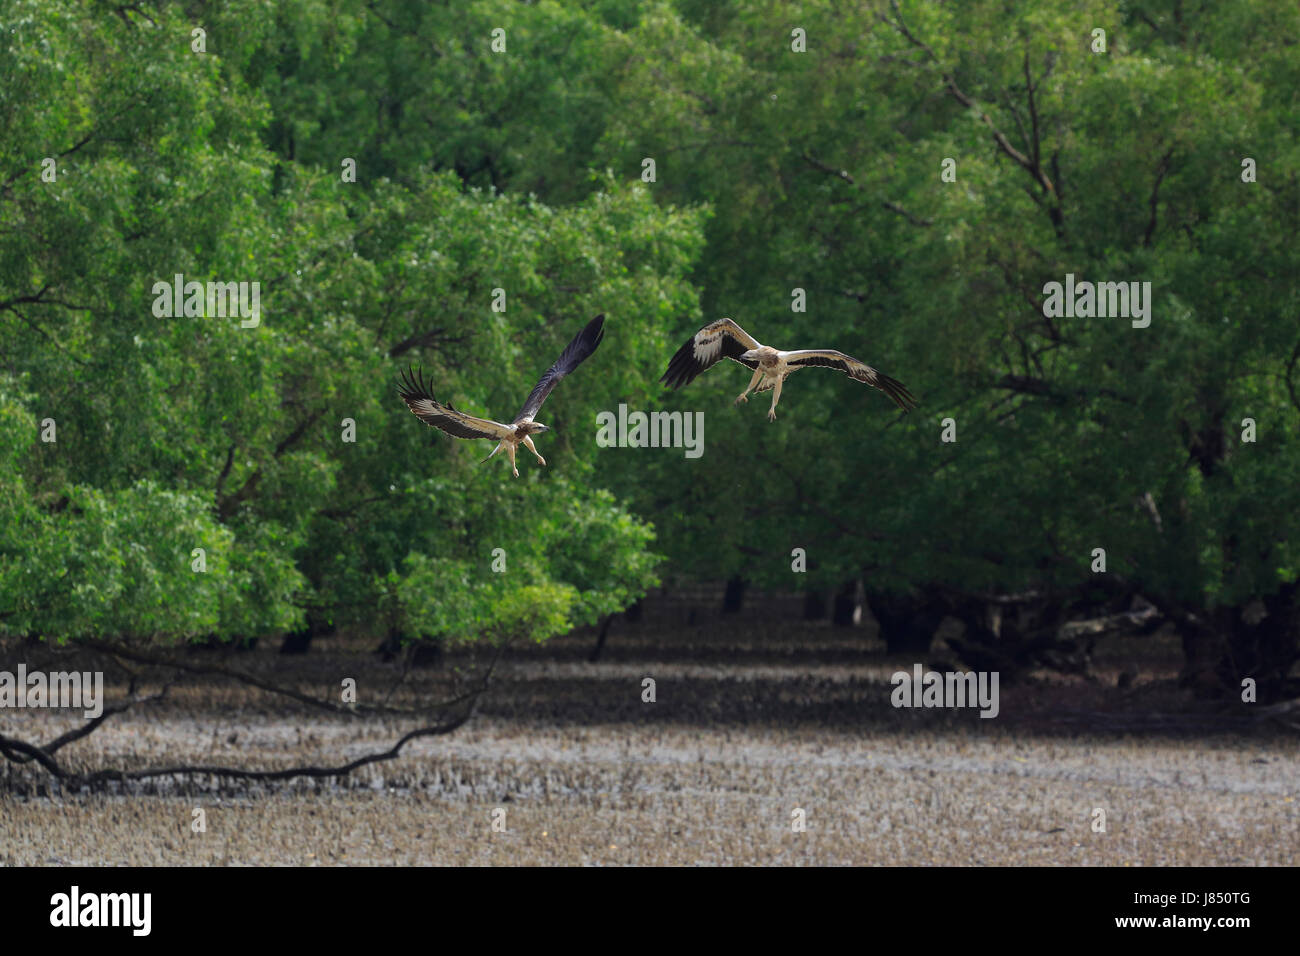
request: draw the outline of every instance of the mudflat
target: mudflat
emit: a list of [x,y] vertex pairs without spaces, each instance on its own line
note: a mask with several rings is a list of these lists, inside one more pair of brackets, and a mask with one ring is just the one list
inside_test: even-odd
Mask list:
[[[999,717],[984,720],[973,710],[895,708],[890,677],[915,662],[891,659],[860,630],[805,624],[710,621],[701,627],[617,627],[600,662],[589,664],[590,633],[512,650],[499,666],[475,719],[451,735],[414,741],[397,759],[370,765],[343,779],[248,784],[193,776],[69,794],[38,770],[0,764],[0,863],[12,865],[538,864],[1201,865],[1294,865],[1300,861],[1300,744],[1294,732],[1240,721],[1217,705],[1196,703],[1175,686],[1177,652],[1153,653],[1122,691],[1100,648],[1091,679],[1042,675],[1001,688]],[[408,718],[348,718],[322,713],[217,678],[194,677],[176,684],[163,702],[120,715],[60,753],[75,770],[189,762],[263,768],[339,763],[388,746],[419,722]],[[307,657],[283,658],[267,648],[223,658],[232,666],[324,696],[352,676],[359,690],[411,705],[442,698],[484,658],[451,651],[435,669],[378,663],[361,643],[319,641]],[[76,725],[76,716],[51,711],[4,713],[6,731],[43,742]],[[206,830],[193,833],[194,809],[202,807]],[[109,673],[109,702],[125,690]],[[654,702],[646,702],[646,678],[654,680]]]

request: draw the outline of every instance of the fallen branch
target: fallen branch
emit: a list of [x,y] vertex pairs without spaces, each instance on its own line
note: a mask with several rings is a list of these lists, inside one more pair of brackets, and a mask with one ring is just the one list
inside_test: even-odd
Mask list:
[[1139,628],[1162,616],[1153,605],[1138,610],[1130,611],[1083,620],[1068,622],[1061,626],[1058,635],[1062,640],[1085,635],[1097,635],[1124,628]]
[[[464,711],[451,719],[411,730],[401,737],[388,749],[367,754],[337,766],[297,766],[276,770],[261,770],[215,765],[179,764],[130,770],[108,768],[85,774],[70,772],[54,755],[64,747],[95,732],[109,717],[125,712],[136,704],[156,701],[164,696],[170,684],[157,694],[146,698],[132,698],[110,707],[84,725],[61,735],[43,747],[20,739],[0,734],[0,755],[17,764],[37,763],[51,775],[73,789],[114,781],[123,782],[178,775],[206,775],[229,779],[258,780],[283,780],[298,777],[325,778],[345,776],[365,765],[396,759],[409,742],[418,738],[451,734],[470,720],[509,641],[501,641],[476,686],[466,693],[434,704],[431,709],[446,710],[464,703]],[[195,665],[104,641],[93,641],[86,645],[112,656],[193,673],[215,673],[241,680],[270,693],[275,693],[337,713],[357,716],[362,708],[332,704],[268,682],[247,673],[215,665]],[[364,710],[377,714],[423,714],[428,711],[372,705]]]
[[1300,718],[1300,698],[1288,700],[1257,709],[1255,718],[1256,722],[1275,721],[1291,729],[1300,730],[1300,719],[1291,719],[1294,716]]
[[208,674],[228,677],[270,693],[285,697],[331,713],[354,717],[370,715],[421,716],[430,710],[454,706],[469,699],[470,694],[465,694],[425,707],[417,708],[396,706],[385,704],[343,704],[321,699],[286,686],[276,684],[242,670],[212,663],[197,663],[165,654],[157,654],[103,640],[86,642],[82,645],[117,658],[194,674]]
[[108,781],[123,781],[139,780],[176,774],[204,774],[228,779],[283,780],[301,776],[319,778],[344,776],[365,765],[397,758],[406,744],[417,738],[449,734],[463,725],[472,717],[475,708],[472,703],[463,715],[444,723],[415,729],[402,736],[390,749],[365,755],[346,764],[334,767],[301,766],[277,770],[252,770],[219,766],[190,765],[186,764],[132,771],[102,770],[83,777],[72,776],[64,778],[73,786],[87,785],[91,786]]

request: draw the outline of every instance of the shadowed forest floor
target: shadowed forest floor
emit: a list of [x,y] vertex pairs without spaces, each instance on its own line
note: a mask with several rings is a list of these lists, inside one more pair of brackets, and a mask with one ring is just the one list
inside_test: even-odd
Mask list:
[[[1094,659],[1097,681],[1046,676],[1001,690],[1000,716],[984,721],[974,712],[893,709],[888,675],[914,662],[888,658],[866,630],[798,622],[709,616],[699,624],[616,623],[600,663],[585,661],[595,637],[586,630],[545,646],[512,648],[472,723],[449,736],[414,741],[397,760],[364,767],[342,783],[310,780],[252,785],[163,779],[129,793],[63,794],[41,772],[0,764],[0,864],[624,864],[1295,865],[1300,858],[1300,744],[1295,735],[1236,723],[1215,705],[1193,703],[1174,686],[1178,649],[1167,641],[1123,642],[1102,643]],[[190,678],[174,686],[165,701],[118,717],[60,754],[75,769],[183,762],[268,767],[337,762],[389,746],[414,721],[349,718],[318,712],[216,679]],[[270,646],[224,658],[229,664],[322,696],[355,676],[361,700],[385,694],[402,668],[377,661],[366,643],[321,639],[307,657],[280,657]],[[412,704],[447,695],[455,669],[471,669],[481,658],[456,651],[438,668],[412,669],[390,700]],[[6,732],[43,742],[76,725],[65,711],[0,712]],[[644,677],[656,680],[657,702],[641,701]],[[190,832],[196,807],[206,809],[206,833]],[[1132,687],[1115,689],[1121,668],[1137,672]],[[491,829],[495,809],[504,807],[506,832]],[[804,810],[807,832],[792,832],[795,809]],[[1105,810],[1105,833],[1091,828],[1097,808]],[[110,672],[110,702],[125,686]],[[89,665],[64,658],[46,669]],[[216,652],[195,652],[195,660],[221,660]],[[21,658],[36,668],[40,650]],[[15,648],[0,666],[13,669]]]

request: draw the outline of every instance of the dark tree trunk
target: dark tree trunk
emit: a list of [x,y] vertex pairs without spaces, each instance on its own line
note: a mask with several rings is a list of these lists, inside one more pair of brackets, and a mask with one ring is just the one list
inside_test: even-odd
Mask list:
[[1226,657],[1227,643],[1213,628],[1202,622],[1194,624],[1187,620],[1175,620],[1183,651],[1183,668],[1179,678],[1180,685],[1192,691],[1194,696],[1207,699],[1221,697],[1225,690],[1224,676],[1219,672],[1221,664]]
[[310,627],[305,627],[299,630],[286,633],[278,652],[283,655],[296,655],[308,653],[313,635]]
[[244,652],[254,650],[258,643],[258,637],[237,637],[223,640],[213,633],[201,639],[192,643],[191,647],[201,650],[222,650],[233,649],[240,652]]
[[879,625],[881,638],[890,654],[908,654],[922,657],[928,654],[934,635],[945,614],[946,608],[935,600],[935,596],[924,592],[917,594],[893,594],[880,592],[872,594],[867,601]]
[[727,581],[724,593],[722,609],[724,613],[737,613],[741,611],[748,582],[741,578],[737,577]]
[[858,606],[858,583],[856,579],[851,579],[845,583],[835,595],[833,607],[832,621],[835,626],[847,627],[855,625],[854,616]]
[[827,613],[827,603],[825,594],[820,591],[806,589],[804,598],[803,611],[803,619],[808,620],[821,620],[825,618]]
[[396,659],[403,649],[402,642],[402,635],[399,629],[391,626],[387,633],[374,652],[385,662],[390,662]]
[[441,640],[422,640],[411,645],[408,650],[410,665],[415,668],[436,668],[443,666],[445,655],[444,648]]
[[1184,662],[1180,683],[1201,698],[1241,698],[1242,680],[1248,677],[1256,681],[1256,702],[1268,704],[1289,698],[1300,690],[1288,675],[1300,655],[1300,582],[1292,582],[1281,587],[1276,594],[1212,612],[1188,607],[1163,595],[1154,595],[1151,600],[1163,615],[1174,624],[1181,638]]
[[280,654],[291,655],[308,653],[313,639],[317,637],[323,637],[335,633],[336,627],[333,622],[316,612],[308,610],[303,628],[286,634],[279,650]]
[[596,662],[599,658],[603,650],[614,615],[612,614],[606,616],[600,627],[596,644],[593,648],[588,658],[588,662]]
[[[597,641],[588,659],[591,662],[596,662],[604,649],[611,624],[616,614],[611,614],[606,617],[600,627]],[[640,623],[644,611],[642,603],[639,599],[622,612],[625,622],[632,624]]]
[[444,650],[441,640],[420,640],[403,647],[403,634],[396,628],[390,628],[386,636],[375,651],[384,662],[391,662],[404,652],[407,656],[408,666],[419,668],[442,666],[444,657]]
[[966,664],[978,670],[997,671],[1005,684],[1013,682],[1035,667],[1043,667],[1091,678],[1091,657],[1096,635],[1084,633],[1064,638],[1061,631],[1069,616],[1092,603],[1080,599],[1078,593],[1060,592],[993,605],[987,598],[967,595],[946,596],[947,613],[959,619],[966,628],[961,638],[949,638],[948,643]]
[[[1300,582],[1293,582],[1281,589],[1279,593],[1262,599],[1266,615],[1255,627],[1253,633],[1240,642],[1234,642],[1234,660],[1242,667],[1244,662],[1263,677],[1262,683],[1266,682],[1280,696],[1287,694],[1287,676],[1300,656]],[[1241,677],[1253,675],[1239,673],[1234,683],[1239,688]]]
[[1188,626],[1186,620],[1181,625],[1185,663],[1183,682],[1200,696],[1240,696],[1244,678],[1251,678],[1256,682],[1257,702],[1268,704],[1293,696],[1296,690],[1287,675],[1300,656],[1300,582],[1291,582],[1273,595],[1195,618],[1199,623],[1211,618],[1213,625]]

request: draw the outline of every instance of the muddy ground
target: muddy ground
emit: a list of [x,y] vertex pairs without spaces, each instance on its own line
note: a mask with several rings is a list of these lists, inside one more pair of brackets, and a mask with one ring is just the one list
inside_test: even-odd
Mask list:
[[[1000,715],[982,720],[973,712],[899,710],[890,705],[889,675],[914,661],[889,659],[868,628],[847,629],[789,619],[700,616],[616,624],[601,662],[585,661],[595,637],[587,630],[542,647],[514,647],[503,661],[474,721],[451,735],[415,741],[395,760],[364,767],[346,780],[253,784],[167,778],[127,792],[68,793],[39,771],[0,763],[0,864],[671,864],[1296,865],[1300,856],[1300,737],[1190,700],[1175,686],[1177,648],[1159,639],[1101,644],[1092,681],[1046,675],[1000,690]],[[59,754],[76,770],[189,762],[256,767],[338,763],[391,745],[415,720],[331,716],[214,678],[187,677],[162,701],[119,716]],[[363,701],[387,693],[403,669],[376,659],[365,642],[320,640],[307,657],[280,657],[272,645],[229,657],[210,651],[194,654],[336,699],[342,678],[354,677]],[[452,693],[455,672],[473,673],[481,657],[451,652],[438,668],[410,670],[390,701],[415,705]],[[44,742],[78,723],[67,712],[0,710],[2,732]],[[9,647],[1,665],[69,669],[74,661]],[[110,700],[125,691],[125,674],[110,670]],[[656,681],[656,702],[641,700],[646,676]],[[197,808],[204,810],[206,832],[191,832]],[[1115,680],[1126,669],[1137,677],[1121,691]],[[1104,809],[1104,833],[1093,829]]]

